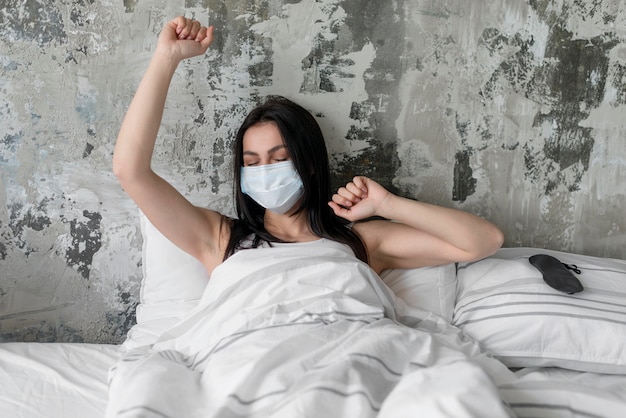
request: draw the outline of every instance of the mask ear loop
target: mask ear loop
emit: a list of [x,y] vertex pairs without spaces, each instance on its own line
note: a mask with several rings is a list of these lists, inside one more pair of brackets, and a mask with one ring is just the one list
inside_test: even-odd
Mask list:
[[579,269],[577,265],[573,264],[569,265],[571,264],[561,263],[569,270],[571,270],[578,274],[582,274],[581,270]]

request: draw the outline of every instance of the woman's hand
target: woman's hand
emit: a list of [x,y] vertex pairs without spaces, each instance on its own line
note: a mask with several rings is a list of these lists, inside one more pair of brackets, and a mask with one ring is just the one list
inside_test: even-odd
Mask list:
[[374,216],[381,215],[386,204],[393,195],[375,181],[363,176],[356,176],[353,180],[337,190],[328,204],[333,210],[336,215],[353,222]]
[[207,27],[203,26],[196,20],[179,16],[167,23],[159,36],[157,47],[157,51],[163,52],[178,61],[188,58],[201,55],[205,53],[213,41],[213,26]]

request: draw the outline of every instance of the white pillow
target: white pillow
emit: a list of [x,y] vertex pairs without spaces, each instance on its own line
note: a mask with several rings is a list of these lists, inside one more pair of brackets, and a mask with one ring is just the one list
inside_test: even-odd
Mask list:
[[[493,256],[476,262],[459,265],[458,276],[457,303],[454,312],[453,324],[461,329],[509,367],[541,367],[552,366],[581,371],[615,374],[626,374],[626,261],[580,255],[534,248],[513,248],[500,250]],[[554,290],[544,282],[541,272],[529,263],[528,258],[536,254],[549,254],[564,263],[576,265],[582,274],[575,274],[584,286],[583,292],[571,295]]]
[[387,286],[401,299],[410,306],[435,313],[450,323],[452,319],[456,294],[456,265],[452,263],[440,266],[427,267],[411,269],[396,269],[386,270],[381,273],[381,277]]
[[125,349],[152,344],[167,329],[174,325],[197,305],[209,280],[208,272],[198,260],[183,251],[170,241],[157,230],[140,211],[140,222],[143,241],[142,255],[143,269],[143,278],[140,291],[140,302],[136,309],[137,324],[131,328],[124,344]]

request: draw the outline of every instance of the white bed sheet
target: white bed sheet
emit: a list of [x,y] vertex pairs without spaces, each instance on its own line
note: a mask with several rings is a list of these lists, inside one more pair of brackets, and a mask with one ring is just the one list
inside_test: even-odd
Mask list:
[[515,373],[520,380],[500,386],[500,390],[507,399],[518,418],[536,417],[549,418],[622,418],[626,416],[626,376],[615,374],[602,374],[576,371],[559,368],[541,368],[537,367],[520,369]]
[[[0,345],[0,417],[90,418],[104,416],[107,402],[107,372],[120,358],[119,347],[114,345],[74,344],[5,343]],[[518,382],[500,387],[518,417],[540,416],[545,417],[617,417],[626,416],[626,376],[585,373],[556,368],[527,368],[516,371]]]
[[77,418],[104,417],[108,396],[107,378],[109,369],[116,363],[120,356],[119,346],[99,344],[41,343],[1,343],[0,348],[0,417],[23,418]]
[[513,380],[514,375],[499,362],[481,353],[477,345],[461,338],[458,331],[437,316],[402,304],[367,265],[353,257],[346,246],[326,239],[309,243],[285,244],[237,253],[215,270],[199,304],[188,317],[161,336],[154,346],[129,350],[113,369],[107,417],[181,416],[192,417],[353,417],[505,417],[512,416],[495,385]]

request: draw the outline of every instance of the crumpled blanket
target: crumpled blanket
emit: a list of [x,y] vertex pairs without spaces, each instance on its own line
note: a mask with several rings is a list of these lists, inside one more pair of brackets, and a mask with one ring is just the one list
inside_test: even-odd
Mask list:
[[496,388],[513,376],[502,364],[482,353],[477,345],[466,339],[458,330],[434,315],[407,306],[393,294],[367,265],[356,259],[348,247],[323,238],[312,243],[274,244],[270,247],[238,252],[215,270],[198,306],[190,315],[164,334],[154,345],[135,349],[125,354],[110,372],[108,417],[417,417],[496,417],[513,415]]

